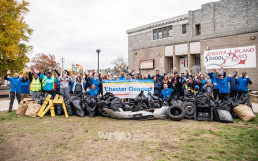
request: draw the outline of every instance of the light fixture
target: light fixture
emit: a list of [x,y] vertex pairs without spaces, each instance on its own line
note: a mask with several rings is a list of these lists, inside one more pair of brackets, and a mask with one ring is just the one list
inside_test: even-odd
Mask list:
[[137,55],[137,52],[135,52],[134,55]]
[[250,39],[251,40],[255,40],[257,38],[255,36],[251,36]]
[[157,56],[161,55],[159,54],[161,53],[157,53]]
[[210,46],[207,46],[206,49],[209,50],[210,48]]

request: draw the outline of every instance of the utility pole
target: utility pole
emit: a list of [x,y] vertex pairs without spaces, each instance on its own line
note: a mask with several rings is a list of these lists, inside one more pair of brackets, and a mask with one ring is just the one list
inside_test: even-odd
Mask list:
[[62,63],[62,70],[63,68],[63,63],[65,58],[63,58],[61,59]]

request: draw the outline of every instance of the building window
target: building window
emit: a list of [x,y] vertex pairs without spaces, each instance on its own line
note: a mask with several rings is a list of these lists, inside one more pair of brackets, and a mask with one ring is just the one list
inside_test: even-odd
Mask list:
[[172,33],[173,35],[172,30],[172,26],[168,26],[166,27],[165,27],[153,30],[153,40],[161,39],[163,38],[172,37]]
[[182,27],[182,34],[186,34],[187,32],[187,28],[186,24],[183,24]]
[[171,37],[173,36],[172,27],[173,26],[169,26],[168,29],[168,36]]
[[196,24],[195,26],[196,30],[196,35],[201,35],[201,25],[200,24]]
[[158,30],[158,39],[162,39],[162,28],[161,28],[159,29]]
[[167,27],[164,27],[163,30],[163,34],[162,38],[164,38],[168,37],[168,31]]
[[153,30],[153,40],[159,39],[158,38],[158,34],[157,30]]

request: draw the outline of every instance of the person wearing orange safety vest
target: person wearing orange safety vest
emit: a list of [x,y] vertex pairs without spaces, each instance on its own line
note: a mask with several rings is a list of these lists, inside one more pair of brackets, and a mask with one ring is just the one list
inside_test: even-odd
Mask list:
[[40,75],[40,80],[42,81],[42,85],[44,96],[46,92],[47,93],[50,94],[54,97],[55,94],[54,89],[55,82],[56,84],[58,81],[58,79],[57,79],[54,77],[53,77],[51,72],[48,72],[46,77],[42,72]]
[[31,83],[31,87],[30,85],[32,99],[33,101],[35,100],[39,100],[41,93],[41,82],[39,78],[38,77],[38,73],[34,73],[32,78],[32,76],[30,76]]

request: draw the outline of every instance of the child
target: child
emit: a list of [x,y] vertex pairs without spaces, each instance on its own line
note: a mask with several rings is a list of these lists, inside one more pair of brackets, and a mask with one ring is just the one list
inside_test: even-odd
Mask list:
[[209,79],[207,82],[208,83],[204,85],[203,88],[206,94],[210,96],[213,96],[213,92],[214,84],[211,83],[213,82]]
[[199,85],[195,85],[194,88],[194,90],[192,91],[195,96],[199,95]]
[[184,80],[186,81],[183,86],[184,97],[185,96],[191,94],[191,87],[189,81],[189,79]]

